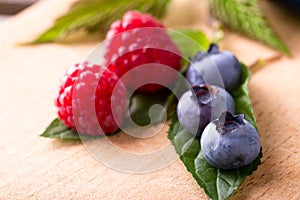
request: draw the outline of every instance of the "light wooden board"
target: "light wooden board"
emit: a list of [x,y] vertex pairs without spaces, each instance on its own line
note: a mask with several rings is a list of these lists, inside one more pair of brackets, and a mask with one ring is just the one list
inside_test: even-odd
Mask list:
[[[183,164],[178,160],[167,167],[151,173],[141,174],[132,174],[119,172],[109,168],[94,159],[80,142],[65,142],[38,137],[45,127],[56,115],[53,100],[59,84],[58,79],[68,66],[84,59],[98,43],[94,38],[92,42],[63,44],[48,44],[32,46],[21,46],[16,44],[33,38],[41,32],[52,23],[54,18],[64,12],[72,1],[44,0],[15,18],[10,19],[9,23],[0,26],[0,89],[1,93],[0,110],[0,199],[207,199],[203,191],[186,170]],[[300,52],[299,23],[289,18],[275,7],[266,3],[265,8],[268,12],[272,23],[293,52],[293,58],[284,57],[266,66],[253,74],[250,84],[251,98],[260,132],[264,155],[262,163],[254,174],[248,177],[232,199],[300,199],[300,160],[299,156],[300,134],[300,89]],[[274,56],[277,52],[241,36],[227,31],[222,47],[234,51],[239,58],[249,64],[253,63],[257,58]],[[157,145],[168,143],[163,132],[160,140],[149,140],[145,141],[130,139],[126,140],[126,135],[119,136],[114,139],[114,143],[132,151]],[[211,33],[201,19],[207,19],[193,9],[194,14],[188,17],[199,16],[199,21],[195,20],[191,24],[181,20],[176,24],[176,17],[174,13],[168,14],[166,22],[174,27],[201,27]],[[171,7],[173,12],[180,14],[185,13],[183,9],[193,6],[199,0],[191,0],[185,1],[175,0]]]

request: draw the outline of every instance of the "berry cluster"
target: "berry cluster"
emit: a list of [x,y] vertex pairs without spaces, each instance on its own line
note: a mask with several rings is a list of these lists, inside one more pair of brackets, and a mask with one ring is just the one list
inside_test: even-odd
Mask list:
[[234,115],[235,111],[234,100],[228,91],[233,91],[240,85],[241,79],[241,67],[239,62],[233,54],[227,51],[220,52],[217,45],[212,44],[207,53],[203,52],[198,52],[192,60],[186,74],[188,82],[192,85],[192,89],[182,95],[177,106],[177,114],[180,124],[190,133],[200,138],[202,152],[207,161],[212,165],[218,168],[227,169],[231,169],[241,167],[250,164],[258,155],[260,151],[260,143],[259,136],[255,128],[249,122],[245,120],[243,115]]
[[[142,14],[136,11],[128,11],[124,16],[122,20],[117,21],[111,25],[109,32],[108,30],[106,41],[105,66],[94,65],[87,62],[76,64],[69,69],[62,78],[59,92],[55,100],[55,104],[58,109],[58,117],[65,125],[74,129],[81,134],[89,135],[93,136],[113,133],[118,129],[124,118],[127,103],[126,94],[128,89],[134,89],[139,88],[140,91],[147,92],[155,92],[164,87],[153,83],[161,83],[170,84],[174,82],[176,78],[175,73],[169,73],[163,66],[171,68],[177,71],[180,67],[181,56],[177,47],[170,38],[161,23],[153,17],[147,14]],[[145,79],[152,83],[140,87]],[[131,73],[131,69],[136,69]],[[121,77],[127,75],[125,79]]]
[[[64,124],[82,134],[93,136],[115,133],[125,118],[125,112],[128,104],[126,96],[128,90],[137,90],[141,92],[153,93],[172,83],[176,80],[177,73],[170,72],[177,72],[180,68],[181,55],[178,48],[168,35],[163,25],[151,16],[134,11],[128,11],[122,19],[112,24],[107,34],[105,44],[107,49],[104,55],[105,67],[85,62],[74,65],[62,76],[59,92],[55,100],[55,104],[58,109],[58,117]],[[186,74],[187,81],[192,85],[191,89],[182,95],[177,106],[177,114],[179,122],[188,132],[200,138],[202,152],[207,161],[213,166],[224,169],[230,169],[248,165],[257,157],[260,150],[260,141],[256,129],[241,115],[235,115],[235,103],[230,93],[240,86],[241,78],[241,66],[238,60],[230,51],[219,51],[218,45],[212,44],[207,52],[199,52],[193,58]]]

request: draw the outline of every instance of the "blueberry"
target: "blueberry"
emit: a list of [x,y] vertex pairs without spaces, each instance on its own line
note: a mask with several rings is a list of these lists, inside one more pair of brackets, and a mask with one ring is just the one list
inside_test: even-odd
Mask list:
[[207,52],[198,52],[192,60],[190,65],[188,68],[186,75],[187,79],[191,85],[202,84],[206,83],[213,85],[217,85],[224,88],[229,91],[232,91],[240,85],[241,75],[241,66],[239,62],[235,56],[231,52],[227,51],[223,51],[221,52],[216,44],[211,44]]
[[234,100],[228,92],[221,88],[217,86],[211,86],[207,84],[202,85],[198,85],[194,86],[191,90],[183,94],[178,103],[177,108],[177,113],[180,124],[190,133],[194,135],[200,136],[205,127],[212,119],[216,119],[223,111],[228,110],[231,112],[234,112]]
[[252,124],[245,120],[243,115],[233,115],[229,112],[223,112],[218,118],[207,125],[203,132],[201,139],[201,146],[202,152],[205,158],[212,166],[223,169],[232,169],[237,168],[248,165],[257,158],[260,151],[260,141],[258,133]]

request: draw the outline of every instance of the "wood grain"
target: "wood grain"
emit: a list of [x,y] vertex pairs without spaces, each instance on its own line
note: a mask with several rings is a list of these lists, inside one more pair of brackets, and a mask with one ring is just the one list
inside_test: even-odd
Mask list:
[[[161,170],[149,173],[132,174],[117,171],[107,167],[93,158],[81,142],[66,142],[38,137],[45,127],[56,115],[53,100],[59,83],[58,79],[68,66],[84,59],[99,42],[93,39],[90,43],[47,44],[32,46],[20,46],[19,43],[32,39],[52,23],[54,19],[67,9],[72,1],[45,0],[38,3],[0,27],[0,87],[1,91],[0,108],[0,199],[181,199],[207,199],[203,191],[196,183],[179,159]],[[250,84],[251,98],[260,132],[264,156],[258,169],[252,176],[248,177],[242,186],[231,199],[300,199],[300,160],[299,156],[300,134],[299,126],[300,110],[300,66],[300,58],[299,37],[300,25],[288,17],[276,7],[266,3],[265,7],[271,15],[271,22],[292,51],[293,57],[284,57],[267,65],[253,75]],[[221,47],[234,51],[240,59],[251,65],[258,58],[263,58],[275,56],[278,52],[227,30],[226,35]],[[150,140],[130,139],[124,134],[113,139],[114,144],[131,151],[138,151],[142,148],[150,151],[152,146],[168,143],[165,139]],[[197,4],[197,0],[176,0],[171,7],[173,12],[183,13],[182,9]],[[203,27],[209,31],[209,24],[200,20],[189,23],[182,22],[179,27]],[[168,15],[166,21],[171,24],[176,20],[176,15]],[[189,15],[198,16],[197,12]],[[199,10],[204,8],[199,5]]]

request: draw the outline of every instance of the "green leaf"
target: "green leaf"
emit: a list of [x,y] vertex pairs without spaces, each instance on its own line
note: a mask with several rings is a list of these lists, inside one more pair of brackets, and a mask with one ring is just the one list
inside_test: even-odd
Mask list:
[[269,45],[274,47],[287,54],[290,54],[289,50],[287,47],[275,33],[272,28],[269,24],[267,20],[259,6],[259,0],[209,0],[212,15],[218,19],[223,23],[234,30],[242,33],[248,36],[262,41]]
[[[62,121],[57,118],[55,118],[46,129],[40,136],[48,138],[53,138],[63,140],[80,140],[85,139],[85,140],[102,138],[103,137],[102,135],[96,136],[91,136],[80,134],[78,134],[78,132],[74,130],[69,127],[65,126]],[[117,130],[115,133],[107,135],[105,136],[113,136],[119,133],[121,131]]]
[[80,140],[80,138],[77,132],[68,127],[67,127],[57,118],[56,117],[46,129],[40,136],[51,138],[54,138],[68,140]]
[[199,51],[203,51],[207,49],[209,47],[210,43],[209,39],[206,36],[203,32],[195,30],[185,29],[181,29],[177,30],[169,30],[169,34],[170,36],[177,45],[179,48],[182,54],[185,59],[188,59],[192,57]]
[[235,107],[236,113],[244,114],[246,120],[247,120],[256,127],[256,124],[254,115],[250,100],[249,96],[248,85],[249,80],[251,75],[251,73],[247,66],[246,66],[242,63],[240,63],[242,67],[242,78],[240,87],[231,92],[231,94],[235,101]]
[[[181,126],[174,111],[169,131],[168,136],[180,157],[187,169],[193,176],[197,182],[204,190],[209,197],[214,200],[219,200],[228,199],[234,192],[241,185],[245,178],[255,171],[260,163],[260,159],[262,156],[261,151],[259,155],[253,162],[247,166],[232,170],[224,170],[213,167],[206,161],[202,154],[199,138],[195,138],[182,127]],[[240,86],[231,93],[235,101],[236,109],[236,113],[244,113],[246,119],[248,120],[256,127],[255,119],[251,105],[247,86],[250,77],[250,73],[247,67],[242,64],[242,81]]]
[[149,115],[149,111],[150,109],[153,105],[157,105],[165,106],[167,99],[170,94],[170,91],[166,90],[162,90],[153,94],[146,93],[142,93],[138,92],[132,95],[131,99],[130,97],[129,110],[130,116],[134,122],[138,125],[143,126],[150,124],[156,124],[162,122],[164,119],[164,110],[161,110],[161,112],[153,114],[153,121],[152,122]]
[[142,12],[149,13],[159,18],[161,18],[165,13],[168,4],[171,0],[166,0],[162,1],[158,0],[79,0],[72,6],[68,13],[56,20],[53,26],[48,30],[38,37],[33,43],[41,43],[57,41],[62,39],[68,34],[73,31],[77,31],[83,29],[89,32],[99,31],[106,32],[109,28],[112,23],[123,16],[126,11],[131,10],[138,10]]

